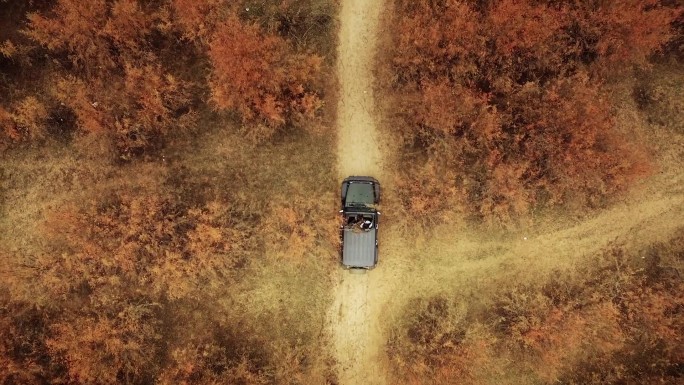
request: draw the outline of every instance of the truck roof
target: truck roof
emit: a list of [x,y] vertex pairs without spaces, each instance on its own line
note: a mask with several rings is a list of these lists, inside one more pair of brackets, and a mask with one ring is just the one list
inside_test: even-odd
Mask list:
[[346,266],[352,267],[371,268],[375,266],[376,252],[376,241],[377,231],[374,227],[366,231],[359,231],[355,229],[348,228],[344,228],[343,233],[343,250],[342,263]]
[[345,203],[343,204],[347,207],[359,205],[370,205],[374,204],[375,200],[374,188],[372,182],[358,182],[354,181],[349,183],[347,189]]

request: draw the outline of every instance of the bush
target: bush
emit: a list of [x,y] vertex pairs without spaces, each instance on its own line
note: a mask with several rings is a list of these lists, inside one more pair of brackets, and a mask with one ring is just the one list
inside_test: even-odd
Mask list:
[[414,300],[405,307],[405,320],[393,329],[387,348],[391,360],[399,374],[399,379],[412,384],[482,384],[477,377],[478,365],[486,365],[491,353],[489,349],[493,341],[488,333],[482,329],[464,304],[458,303],[441,296]]
[[286,41],[277,36],[264,33],[258,26],[241,21],[233,15],[219,25],[209,44],[209,54],[213,67],[210,83],[212,91],[212,99],[218,108],[233,110],[238,112],[244,124],[250,124],[246,132],[253,141],[258,142],[271,138],[278,131],[291,125],[301,126],[305,120],[314,118],[322,103],[317,93],[313,90],[312,85],[321,69],[322,59],[316,55],[296,54]]
[[[648,172],[649,166],[639,147],[619,135],[615,127],[610,100],[602,91],[602,83],[610,76],[627,71],[634,66],[647,67],[648,57],[672,37],[671,23],[678,11],[650,0],[642,0],[605,4],[600,8],[595,3],[582,1],[567,3],[527,1],[461,2],[406,1],[396,0],[388,80],[389,92],[397,95],[391,108],[400,112],[393,134],[399,136],[405,152],[421,154],[417,161],[437,164],[429,167],[449,170],[449,178],[436,178],[427,185],[435,185],[433,197],[418,200],[449,200],[451,205],[433,205],[432,215],[454,206],[480,219],[503,223],[540,208],[578,202],[587,207],[601,206],[605,199],[626,188],[636,178]],[[418,168],[400,171],[401,179],[418,179]],[[403,200],[410,201],[414,197],[407,192]]]
[[656,244],[639,253],[629,253],[619,248],[611,248],[596,256],[592,262],[568,271],[556,271],[547,278],[534,283],[514,282],[507,283],[495,282],[491,295],[467,306],[443,295],[412,300],[404,309],[403,320],[392,329],[387,348],[398,382],[417,384],[479,384],[514,380],[519,375],[530,383],[551,384],[653,384],[676,383],[681,374],[680,369],[684,352],[681,332],[684,328],[681,313],[684,308],[684,282],[679,272],[684,261],[683,232],[679,231],[669,242]]
[[33,96],[28,96],[11,107],[11,112],[0,108],[0,125],[3,129],[0,141],[6,144],[14,142],[45,139],[47,133],[45,124],[48,114],[47,110],[43,103]]
[[[166,136],[173,131],[183,131],[195,126],[196,110],[207,107],[209,93],[216,109],[237,114],[243,124],[243,131],[253,142],[262,142],[291,127],[302,127],[317,131],[317,113],[323,105],[320,95],[322,57],[310,52],[320,48],[308,34],[314,22],[297,16],[304,6],[280,3],[254,8],[250,14],[239,2],[230,4],[209,0],[191,2],[180,0],[165,0],[158,4],[145,4],[132,0],[81,2],[70,0],[59,0],[48,10],[29,13],[25,35],[44,49],[58,68],[50,68],[51,80],[46,80],[53,96],[75,112],[80,133],[110,136],[123,160],[128,160],[161,147]],[[310,4],[306,6],[324,13],[332,7],[325,2],[321,5]],[[302,39],[296,48],[287,38]],[[330,20],[322,16],[321,25],[329,26]],[[9,55],[14,52],[8,44],[3,50]],[[273,25],[283,25],[282,30]]]
[[217,331],[208,334],[206,339],[193,341],[180,348],[175,349],[170,355],[170,362],[158,378],[158,383],[163,385],[168,384],[189,383],[210,384],[217,383],[255,385],[273,384],[272,377],[267,371],[268,363],[265,359],[266,353],[262,342],[254,340],[242,333],[235,333],[229,331]]
[[70,0],[59,0],[49,13],[32,13],[28,15],[29,25],[24,33],[44,48],[64,68],[52,75],[51,94],[59,102],[73,110],[80,133],[107,135],[113,139],[123,160],[159,147],[165,135],[172,131],[190,128],[194,125],[193,107],[196,101],[190,96],[191,83],[173,76],[159,61],[159,47],[166,40],[174,39],[173,32],[164,26],[166,16],[164,8],[145,6],[130,0],[119,0],[115,2],[95,1],[86,3]]
[[[240,269],[248,265],[247,255],[256,248],[252,224],[240,222],[237,216],[214,201],[195,207],[189,206],[170,196],[113,194],[102,201],[79,210],[67,209],[51,215],[45,226],[45,235],[52,245],[51,252],[27,259],[22,265],[15,258],[3,264],[0,274],[10,277],[2,299],[3,309],[20,308],[16,315],[2,309],[0,323],[9,326],[0,331],[7,339],[0,347],[0,358],[13,368],[13,378],[20,376],[20,367],[27,371],[25,375],[57,381],[74,381],[86,383],[151,383],[162,369],[171,327],[169,317],[182,317],[188,310],[187,302],[212,302],[216,289],[235,282]],[[35,331],[26,325],[25,314],[35,314]],[[238,361],[228,361],[226,371],[241,370]]]
[[535,374],[546,383],[581,384],[642,384],[671,383],[677,377],[676,368],[682,359],[681,338],[682,324],[678,315],[684,302],[680,292],[684,284],[681,277],[660,264],[674,262],[677,254],[682,252],[682,244],[675,237],[670,243],[649,248],[646,270],[632,262],[635,257],[619,249],[610,249],[597,258],[595,264],[569,273],[556,273],[552,279],[540,287],[515,287],[498,295],[491,316],[500,339],[515,356],[531,358]]

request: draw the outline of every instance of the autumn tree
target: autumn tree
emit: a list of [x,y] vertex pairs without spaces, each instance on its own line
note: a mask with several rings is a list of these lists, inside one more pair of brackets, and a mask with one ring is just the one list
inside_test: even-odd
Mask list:
[[28,15],[29,25],[25,33],[55,57],[63,67],[61,74],[55,76],[51,94],[61,103],[72,109],[77,118],[77,123],[81,132],[111,135],[122,158],[127,159],[148,149],[159,147],[161,140],[168,132],[190,128],[194,122],[193,106],[196,102],[190,95],[190,83],[175,76],[160,62],[158,48],[165,39],[174,39],[165,6],[161,8],[131,0],[82,2],[70,0],[58,0],[49,13],[33,13]]
[[322,59],[316,55],[296,54],[286,41],[277,35],[266,34],[256,25],[244,22],[233,14],[219,25],[209,44],[209,54],[213,67],[210,83],[212,91],[212,99],[218,108],[233,110],[239,113],[243,123],[253,126],[246,130],[249,137],[257,142],[267,139],[288,125],[301,125],[304,120],[314,118],[317,111],[322,105],[320,98],[314,89],[313,84],[322,64]]
[[[648,170],[648,163],[638,148],[619,135],[612,117],[612,106],[601,85],[608,76],[629,70],[633,66],[646,66],[649,57],[672,37],[671,23],[680,11],[653,0],[618,2],[495,1],[491,2],[459,1],[396,1],[394,46],[391,50],[390,84],[397,96],[393,106],[402,123],[396,133],[407,150],[422,157],[402,161],[419,164],[406,170],[434,169],[443,177],[434,179],[435,188],[417,189],[413,195],[403,194],[408,208],[433,207],[432,214],[439,214],[446,207],[440,203],[440,196],[477,218],[505,222],[531,210],[574,201],[594,207]],[[420,175],[402,177],[408,185]]]
[[[213,203],[192,207],[177,201],[173,197],[115,194],[104,201],[81,210],[69,209],[53,214],[45,225],[45,232],[54,247],[52,252],[41,255],[22,266],[3,264],[0,268],[0,275],[13,277],[2,291],[2,303],[9,308],[24,309],[11,316],[2,310],[0,324],[9,323],[0,332],[8,338],[8,344],[0,344],[0,358],[11,368],[34,368],[37,374],[55,381],[59,379],[84,383],[152,383],[160,369],[160,358],[166,354],[164,338],[168,338],[167,313],[187,301],[210,300],[212,287],[229,284],[234,278],[234,267],[246,265],[248,252],[254,248],[250,226],[240,224],[225,206]],[[33,341],[19,319],[32,313],[41,323],[34,325],[38,334]],[[24,355],[11,352],[12,344],[20,344],[22,340],[31,341]],[[239,362],[235,361],[235,372],[240,374]],[[30,358],[41,358],[41,362],[31,363]],[[22,378],[18,369],[13,378]]]

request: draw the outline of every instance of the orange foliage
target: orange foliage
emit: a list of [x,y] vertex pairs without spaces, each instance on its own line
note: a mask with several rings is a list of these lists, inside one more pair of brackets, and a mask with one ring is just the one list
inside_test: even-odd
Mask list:
[[[118,79],[119,83],[97,79],[86,82],[74,77],[58,79],[52,93],[59,101],[74,111],[80,130],[85,133],[103,135],[108,134],[112,135],[120,155],[123,159],[128,159],[133,155],[141,153],[146,149],[157,147],[162,137],[173,130],[189,129],[194,126],[195,113],[187,107],[190,103],[187,85],[168,74],[164,74],[158,66],[147,65],[143,67],[136,67],[126,64],[124,76]],[[126,112],[123,116],[120,111]]]
[[[427,221],[448,220],[455,201],[457,201],[460,192],[455,187],[451,186],[449,180],[455,177],[454,173],[450,170],[439,169],[437,165],[433,163],[428,163],[424,165],[409,166],[409,172],[416,178],[399,178],[395,181],[396,185],[397,191],[403,191],[406,198],[401,206],[409,217],[416,217],[426,221],[421,224],[427,226],[435,224]],[[412,227],[416,223],[411,223]]]
[[[681,330],[684,326],[676,312],[684,303],[681,278],[662,274],[663,267],[654,267],[656,282],[648,282],[646,272],[630,265],[628,256],[620,249],[612,249],[596,259],[598,263],[589,270],[581,270],[571,277],[554,278],[537,291],[532,288],[516,287],[501,294],[496,305],[496,326],[509,348],[518,349],[528,358],[536,374],[546,383],[596,384],[601,383],[666,383],[669,375],[662,369],[682,361],[683,355]],[[681,250],[674,240],[672,251]]]
[[[331,194],[325,194],[318,199],[321,205],[313,204],[306,199],[298,198],[292,199],[292,195],[288,193],[283,198],[287,199],[273,199],[269,205],[269,214],[264,217],[263,228],[267,230],[265,234],[266,247],[277,257],[286,259],[294,263],[300,263],[323,244],[330,245],[339,245],[339,216],[326,216],[322,218],[319,214],[324,210],[333,206],[336,202]],[[317,222],[312,222],[311,218],[318,218]]]
[[[168,16],[164,8],[147,8],[139,2],[132,0],[82,2],[71,0],[59,0],[48,16],[36,13],[28,15],[29,27],[24,33],[46,48],[59,60],[65,55],[69,61],[63,65],[70,69],[68,76],[55,76],[53,94],[60,102],[73,110],[81,132],[95,134],[111,134],[123,159],[128,159],[132,156],[158,146],[165,135],[174,129],[184,129],[192,126],[195,116],[191,108],[193,103],[188,92],[189,82],[180,80],[161,65],[152,43],[172,37],[168,27]],[[156,37],[152,32],[160,32]]]
[[[629,185],[631,181],[647,172],[649,167],[641,151],[616,133],[609,98],[602,94],[601,85],[604,76],[646,63],[648,57],[672,37],[670,24],[681,11],[660,5],[657,0],[633,0],[625,2],[593,2],[577,1],[560,4],[554,1],[435,2],[398,0],[391,60],[394,92],[399,92],[396,104],[407,125],[399,125],[399,134],[410,152],[418,149],[427,155],[427,162],[452,170],[450,178],[436,178],[421,185],[433,185],[434,195],[419,191],[418,202],[452,200],[452,206],[461,205],[467,213],[489,220],[507,222],[535,208],[573,201],[593,206]],[[421,178],[418,168],[402,172],[407,180]],[[432,205],[433,216],[450,205]],[[416,199],[410,192],[402,195],[407,204]]]
[[199,301],[213,285],[230,283],[235,268],[246,264],[246,252],[253,246],[252,225],[236,223],[223,204],[209,203],[200,207],[190,208],[169,197],[112,195],[98,206],[82,210],[69,209],[53,214],[46,224],[46,234],[56,249],[55,253],[38,256],[25,278],[33,282],[32,300],[46,309],[60,312],[49,321],[49,335],[43,336],[46,351],[54,362],[63,362],[69,380],[83,383],[148,382],[159,369],[163,345],[160,341],[164,330],[162,312],[166,305],[180,301]]
[[7,40],[0,44],[0,55],[4,56],[6,58],[11,58],[17,54],[18,50],[18,49],[14,43],[13,44],[11,40]]
[[12,106],[11,111],[8,111],[0,107],[0,142],[16,142],[24,140],[33,140],[42,139],[46,136],[45,127],[45,123],[48,113],[46,108],[43,103],[33,96],[28,96]]
[[625,1],[608,1],[600,2],[596,5],[589,2],[572,7],[574,12],[574,20],[590,34],[596,36],[596,50],[600,64],[606,67],[615,65],[622,66],[626,63],[648,66],[648,57],[661,49],[663,45],[676,35],[671,27],[673,23],[682,12],[682,7],[666,7],[667,1],[657,0],[627,0]]
[[29,28],[25,31],[28,36],[51,51],[66,54],[74,66],[90,74],[101,74],[117,68],[119,57],[135,57],[143,55],[145,50],[145,35],[151,33],[153,15],[143,11],[135,0],[118,0],[112,3],[102,0],[89,1],[85,2],[76,0],[58,0],[51,13],[51,17],[36,13],[28,14]]
[[268,215],[266,226],[271,229],[269,238],[275,249],[281,257],[293,259],[299,258],[304,255],[307,251],[312,249],[315,241],[316,232],[309,224],[304,214],[292,207],[274,207],[272,215]]
[[682,362],[684,358],[684,336],[682,332],[684,328],[684,321],[679,313],[684,306],[684,282],[680,278],[670,287],[665,287],[661,284],[651,287],[641,284],[627,292],[623,299],[623,303],[625,312],[624,316],[628,323],[628,330],[640,337],[635,339],[636,348],[648,349],[659,348],[664,348],[666,354],[672,358],[672,362]]
[[96,93],[104,85],[100,84],[95,85],[93,81],[89,86],[85,81],[72,77],[67,77],[56,81],[52,92],[59,101],[73,110],[76,116],[77,122],[80,130],[87,133],[102,134],[108,131],[108,128],[112,126],[111,118],[106,112],[107,106]]
[[[102,287],[107,290],[117,287],[123,292],[142,285],[147,293],[156,298],[164,297],[174,299],[197,295],[203,281],[225,273],[234,265],[244,263],[244,249],[249,242],[242,229],[234,229],[226,223],[226,210],[217,204],[209,204],[202,208],[186,209],[172,199],[158,196],[136,197],[124,195],[113,197],[110,206],[101,208],[97,213],[87,212],[75,215],[67,212],[54,217],[48,224],[48,231],[61,239],[66,239],[72,252],[59,256],[45,256],[43,260],[47,269],[61,276],[74,276],[57,286],[51,284],[49,288],[63,294],[72,290],[74,285],[86,284],[92,290]],[[42,278],[51,279],[50,273]]]
[[212,33],[220,19],[222,11],[222,1],[218,0],[173,0],[172,4],[175,15],[176,22],[180,28],[183,37],[190,40],[208,38]]
[[[182,0],[165,0],[159,6],[128,0],[82,2],[74,0],[58,0],[48,12],[29,14],[26,35],[46,49],[69,75],[56,76],[58,84],[55,88],[59,100],[73,109],[82,132],[111,133],[123,159],[157,148],[167,132],[192,126],[195,116],[193,109],[199,98],[191,98],[188,88],[198,85],[172,75],[159,59],[175,53],[164,51],[168,49],[189,51],[182,57],[198,66],[196,59],[208,53],[212,70],[209,83],[213,102],[218,109],[236,112],[243,121],[246,135],[257,143],[288,127],[299,126],[314,119],[322,104],[316,88],[322,63],[321,57],[297,51],[275,31],[267,31],[255,23],[242,20],[236,15],[239,5],[211,0],[193,2]],[[283,4],[275,7],[284,10],[288,7]]]
[[17,129],[12,117],[11,113],[4,108],[0,107],[0,129],[2,129],[2,142],[11,142],[19,140],[21,138],[21,134]]
[[684,322],[680,312],[684,305],[684,282],[671,264],[679,266],[684,243],[681,231],[667,244],[654,245],[645,255],[646,268],[635,263],[635,255],[627,255],[622,249],[610,249],[595,258],[591,264],[570,272],[557,271],[544,283],[528,285],[513,282],[502,286],[495,282],[494,299],[467,303],[448,300],[442,296],[415,299],[406,306],[403,320],[393,327],[387,349],[398,383],[418,384],[489,384],[494,377],[500,382],[516,383],[516,372],[526,381],[547,384],[597,385],[602,384],[654,384],[676,383],[679,377],[677,369],[684,358],[683,338]]
[[305,118],[312,119],[322,104],[312,86],[321,68],[322,59],[316,55],[296,54],[285,40],[275,35],[265,33],[256,25],[243,22],[236,15],[231,15],[218,26],[209,44],[209,54],[213,67],[210,83],[212,91],[212,99],[218,108],[237,111],[245,124],[255,125],[246,132],[256,142],[269,138],[286,125],[299,124]]
[[484,383],[478,376],[478,371],[486,367],[491,361],[495,339],[478,324],[470,322],[463,317],[466,314],[460,314],[455,306],[442,297],[434,297],[427,300],[416,300],[407,307],[409,318],[406,324],[398,328],[400,334],[395,334],[388,344],[388,351],[391,361],[399,371],[401,382],[414,385],[427,384],[463,384],[474,385]]
[[155,344],[159,338],[159,322],[153,316],[158,305],[153,303],[131,304],[125,306],[125,302],[114,303],[100,297],[98,303],[88,305],[92,315],[81,314],[76,317],[68,315],[61,321],[52,326],[52,336],[45,342],[54,357],[64,357],[68,368],[68,375],[72,380],[82,383],[113,383],[120,382],[131,383],[155,369],[158,348]]

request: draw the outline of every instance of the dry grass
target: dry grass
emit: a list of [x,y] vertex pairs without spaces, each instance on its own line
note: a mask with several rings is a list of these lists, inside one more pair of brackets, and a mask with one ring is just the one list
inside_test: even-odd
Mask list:
[[[684,199],[682,187],[683,136],[680,131],[681,111],[677,108],[679,87],[684,75],[679,64],[657,64],[644,80],[621,79],[609,87],[617,107],[615,112],[620,132],[646,144],[657,161],[657,172],[604,210],[570,210],[542,212],[505,230],[450,219],[447,225],[418,227],[398,216],[391,218],[392,226],[383,233],[385,264],[402,284],[390,287],[392,306],[386,305],[388,350],[396,382],[420,384],[494,384],[498,383],[539,384],[677,383],[682,357],[681,293]],[[632,97],[645,86],[660,93],[645,104]],[[401,210],[397,197],[385,201],[385,214]]]
[[[22,284],[22,266],[35,264],[36,257],[70,250],[59,235],[80,230],[70,228],[68,218],[54,213],[73,213],[89,221],[108,217],[107,211],[100,211],[92,218],[89,207],[115,207],[107,197],[135,196],[127,207],[148,201],[155,202],[142,217],[154,218],[157,207],[203,216],[207,206],[219,209],[209,221],[220,220],[223,231],[250,227],[246,245],[247,260],[197,287],[199,291],[187,296],[182,288],[176,286],[156,317],[159,337],[141,344],[153,346],[161,357],[161,364],[135,367],[150,373],[130,371],[132,378],[149,378],[160,372],[160,380],[173,382],[194,376],[205,381],[230,381],[252,374],[256,383],[300,384],[333,381],[332,362],[321,342],[327,339],[323,323],[330,302],[331,272],[337,261],[336,240],[329,231],[335,229],[336,191],[331,142],[306,135],[283,138],[279,143],[254,147],[225,129],[217,129],[179,140],[156,160],[121,166],[111,158],[87,156],[93,148],[81,149],[81,144],[56,144],[31,150],[14,150],[3,154],[3,182],[2,251],[10,258],[3,261],[3,276],[8,277],[2,292],[30,308],[37,284]],[[202,237],[199,226],[188,234],[188,251],[206,242],[214,245],[210,223]],[[85,233],[83,241],[94,240],[104,247],[117,239],[97,239],[99,233]],[[181,367],[195,358],[199,361],[195,374],[182,372]],[[147,236],[140,232],[133,242],[144,248],[160,245],[145,246]],[[55,351],[73,352],[74,346],[59,343]],[[11,361],[20,373],[26,361]],[[229,127],[230,122],[212,121],[211,125]],[[234,350],[238,356],[225,358],[222,353]],[[216,372],[219,358],[226,369]],[[99,366],[91,366],[88,373],[97,373]],[[157,236],[163,239],[166,230],[162,228]],[[29,328],[15,333],[28,333]]]
[[500,383],[502,373],[512,374],[505,382],[512,383],[516,373],[523,374],[514,383],[549,384],[675,383],[682,356],[681,342],[683,338],[680,306],[684,301],[681,292],[684,281],[679,273],[684,267],[684,227],[668,242],[654,244],[639,252],[627,253],[621,249],[611,248],[567,271],[558,271],[548,278],[526,282],[495,278],[482,286],[480,294],[469,296],[467,292],[445,292],[415,299],[408,302],[398,323],[391,327],[388,352],[400,379],[417,384],[457,383],[478,384]]
[[[322,79],[316,84],[327,104],[305,130],[287,129],[259,147],[242,137],[236,120],[212,113],[207,103],[207,60],[197,49],[177,52],[186,42],[159,47],[159,59],[175,74],[192,85],[193,114],[200,124],[195,128],[173,131],[152,150],[122,163],[112,134],[75,132],[76,116],[67,106],[50,104],[46,115],[39,104],[45,100],[27,98],[45,91],[56,73],[65,74],[74,69],[39,60],[31,64],[26,61],[51,53],[29,45],[15,30],[24,26],[17,22],[27,9],[45,11],[46,6],[15,7],[0,1],[0,8],[16,10],[17,18],[0,18],[1,36],[26,45],[15,49],[0,39],[0,88],[10,91],[2,95],[2,131],[26,140],[3,147],[0,156],[0,277],[0,367],[0,383],[28,383],[66,381],[89,383],[213,383],[284,384],[335,383],[334,364],[326,347],[325,315],[331,301],[331,271],[337,265],[335,143],[317,134],[330,128],[336,111],[331,79]],[[324,0],[287,5],[255,4],[251,13],[240,15],[291,41],[298,51],[326,56],[324,71],[330,71],[335,44],[335,2]],[[5,127],[7,115],[13,125]]]

